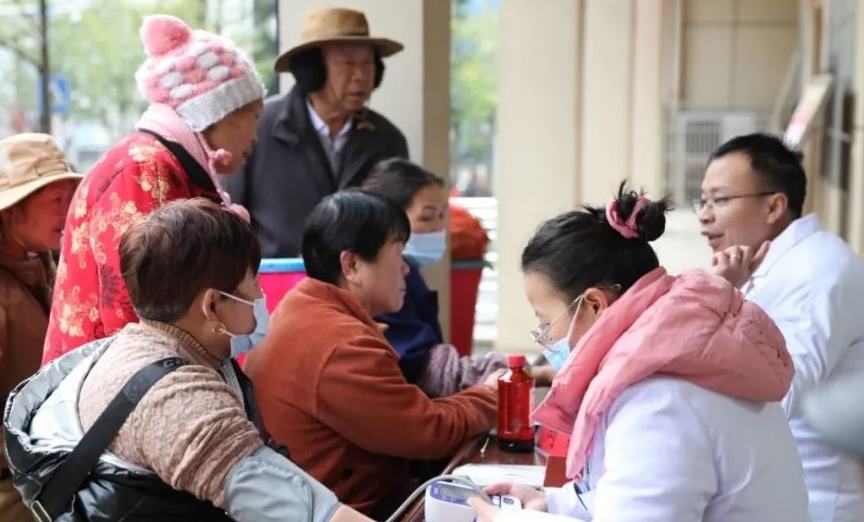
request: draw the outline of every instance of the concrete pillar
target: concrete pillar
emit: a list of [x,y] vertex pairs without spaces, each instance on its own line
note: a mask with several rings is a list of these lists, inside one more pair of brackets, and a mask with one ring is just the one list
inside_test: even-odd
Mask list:
[[582,143],[580,194],[582,202],[594,205],[605,204],[619,183],[629,177],[633,156],[632,144],[634,135],[633,121],[634,87],[634,11],[638,0],[586,0],[582,86],[584,102],[580,136]]
[[[280,3],[280,43],[284,50],[299,41],[303,19],[308,11],[323,7],[346,7],[362,11],[366,14],[372,36],[384,36],[400,42],[406,47],[401,53],[385,59],[386,69],[383,83],[372,96],[370,107],[388,117],[406,135],[411,159],[447,179],[449,170],[449,106],[450,1],[428,0],[402,0],[398,2],[383,2],[379,0],[293,0]],[[440,316],[445,338],[449,338],[449,257],[424,272],[430,286],[439,292]],[[281,80],[282,90],[286,91],[294,81],[290,74],[283,74]]]
[[519,260],[522,249],[539,223],[559,213],[576,207],[579,202],[580,141],[579,130],[581,90],[581,44],[582,0],[544,0],[541,8],[537,3],[520,0],[501,0],[499,15],[497,149],[495,195],[498,199],[498,297],[499,307],[497,348],[506,351],[537,351],[529,335],[536,322],[524,296]]
[[495,191],[499,210],[498,255],[499,314],[497,348],[506,351],[532,351],[528,332],[537,325],[524,296],[519,258],[523,247],[541,221],[584,204],[605,205],[620,181],[625,179],[657,196],[662,195],[664,146],[663,101],[674,86],[670,69],[665,64],[674,49],[664,37],[664,30],[672,30],[675,3],[671,0],[545,0],[539,10],[535,4],[518,0],[501,0],[499,29],[498,166]]
[[664,33],[672,32],[674,20],[674,6],[672,0],[656,0],[648,2],[633,0],[588,0],[586,4],[585,25],[583,85],[582,156],[581,200],[587,204],[605,204],[620,182],[627,179],[633,188],[643,188],[652,196],[661,197],[664,186],[663,166],[665,139],[663,101],[669,98],[672,85],[672,72],[664,62],[672,62],[672,50],[664,39]]
[[662,197],[665,190],[664,168],[666,136],[664,100],[672,100],[675,83],[673,64],[674,48],[669,39],[677,22],[674,2],[670,0],[658,0],[647,2],[637,0],[634,4],[633,39],[632,128],[630,146],[632,153],[629,169],[629,179],[634,186],[643,188],[651,197]]

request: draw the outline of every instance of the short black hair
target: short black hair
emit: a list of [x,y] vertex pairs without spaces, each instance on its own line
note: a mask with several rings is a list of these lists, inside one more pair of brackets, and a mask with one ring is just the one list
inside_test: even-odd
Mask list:
[[340,254],[344,251],[349,251],[370,262],[374,261],[383,247],[391,241],[407,242],[410,236],[410,225],[404,210],[387,198],[353,189],[331,194],[321,201],[306,220],[302,242],[302,252],[307,276],[332,284],[338,284],[342,277]]
[[723,144],[712,153],[708,163],[729,154],[738,152],[746,154],[750,159],[752,168],[765,189],[780,192],[786,195],[790,212],[795,219],[801,216],[806,195],[806,175],[802,164],[803,156],[800,152],[789,148],[779,137],[763,133],[754,133],[733,138]]
[[[557,290],[573,300],[590,287],[619,285],[622,292],[627,290],[642,277],[659,266],[658,258],[649,243],[662,235],[665,229],[665,214],[672,206],[664,199],[650,202],[642,208],[636,219],[639,238],[626,238],[612,227],[607,220],[605,208],[585,207],[581,210],[567,212],[542,223],[523,251],[521,262],[523,273],[535,271],[546,275]],[[625,221],[629,218],[642,194],[625,189],[625,184],[621,183],[616,200],[620,219]]]
[[[318,91],[325,85],[327,73],[322,51],[320,47],[314,47],[297,53],[292,57],[288,65],[288,69],[294,77],[297,84],[304,94],[308,94]],[[378,88],[383,80],[385,65],[377,49],[374,49],[374,62],[375,70],[373,87]]]
[[202,198],[169,202],[126,231],[119,244],[120,269],[132,304],[139,317],[160,322],[173,322],[183,317],[201,291],[211,288],[231,293],[242,282],[248,271],[257,273],[261,258],[261,250],[259,240],[249,224],[237,215],[218,204]]
[[362,190],[388,198],[404,209],[408,208],[418,192],[428,186],[445,187],[445,181],[440,177],[417,164],[405,159],[397,157],[383,160],[377,163],[361,186]]

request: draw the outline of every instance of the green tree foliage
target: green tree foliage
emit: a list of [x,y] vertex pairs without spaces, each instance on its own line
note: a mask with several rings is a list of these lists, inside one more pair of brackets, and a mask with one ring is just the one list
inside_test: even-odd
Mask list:
[[143,16],[150,13],[174,14],[194,27],[205,27],[204,0],[160,1],[133,3],[104,0],[94,0],[89,8],[82,10],[78,16],[52,16],[50,27],[50,50],[53,62],[52,69],[67,76],[74,90],[73,111],[76,117],[99,121],[109,129],[112,135],[117,136],[127,132],[134,121],[141,113],[145,104],[135,85],[134,73],[145,58],[138,34]]
[[451,155],[455,165],[475,165],[483,163],[491,166],[497,95],[496,45],[497,39],[497,10],[491,0],[454,0],[451,21],[452,41],[451,74]]
[[[233,13],[223,12],[220,2],[204,0],[52,0],[49,6],[49,49],[52,74],[62,74],[68,79],[72,89],[72,117],[77,120],[95,121],[103,125],[115,139],[128,132],[146,105],[135,84],[134,73],[145,58],[138,34],[144,15],[159,13],[171,14],[184,20],[193,27],[219,32]],[[33,67],[32,77],[38,64],[39,43],[35,15],[37,2],[33,0],[0,0],[0,9],[9,10],[17,6],[19,16],[3,16],[4,24],[0,28],[0,49],[5,49]],[[248,32],[235,38],[237,44],[252,56],[266,80],[272,79],[272,64],[275,57],[275,35]],[[28,92],[36,83],[24,77],[23,88],[18,89],[18,104],[35,113],[35,97]],[[275,14],[275,0],[255,0],[255,21],[265,20],[268,7],[271,15]]]

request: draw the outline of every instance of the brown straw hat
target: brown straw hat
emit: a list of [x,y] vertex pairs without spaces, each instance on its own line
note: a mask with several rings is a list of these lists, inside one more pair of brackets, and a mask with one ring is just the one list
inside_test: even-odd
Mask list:
[[404,48],[401,43],[385,38],[369,36],[369,25],[363,12],[345,8],[326,8],[309,12],[306,16],[301,33],[301,42],[283,53],[276,61],[274,69],[279,72],[288,72],[292,57],[301,51],[333,42],[360,43],[370,43],[382,58],[398,53]]
[[52,183],[68,179],[81,180],[83,176],[71,171],[64,154],[51,135],[36,133],[25,133],[11,136],[0,141],[0,211],[10,208],[38,190]]

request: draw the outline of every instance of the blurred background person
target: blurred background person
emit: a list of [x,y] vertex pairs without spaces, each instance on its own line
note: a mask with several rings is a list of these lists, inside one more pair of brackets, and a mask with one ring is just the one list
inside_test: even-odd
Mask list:
[[[48,316],[56,270],[52,252],[59,250],[68,207],[81,176],[71,171],[64,155],[52,137],[44,134],[29,133],[16,135],[0,141],[0,402],[4,406],[11,389],[38,370],[48,323]],[[32,516],[22,502],[19,493],[14,490],[0,440],[0,521],[32,520]]]
[[[361,187],[364,191],[386,197],[401,207],[408,217],[412,232],[403,253],[409,267],[404,304],[398,312],[381,316],[376,319],[387,325],[385,335],[400,357],[399,364],[408,381],[416,384],[432,397],[448,396],[472,385],[482,382],[489,374],[508,367],[506,356],[492,353],[481,356],[460,356],[455,347],[444,343],[438,318],[439,308],[437,293],[428,289],[419,268],[439,262],[448,250],[446,232],[448,209],[448,200],[445,182],[442,178],[414,163],[399,157],[378,162]],[[538,367],[532,369],[537,385],[549,385],[553,373],[550,367]]]

